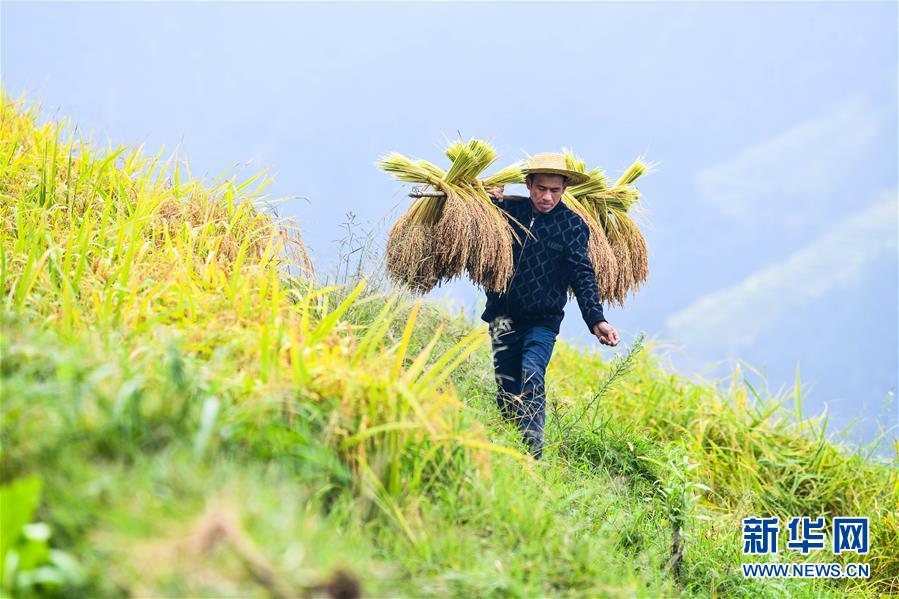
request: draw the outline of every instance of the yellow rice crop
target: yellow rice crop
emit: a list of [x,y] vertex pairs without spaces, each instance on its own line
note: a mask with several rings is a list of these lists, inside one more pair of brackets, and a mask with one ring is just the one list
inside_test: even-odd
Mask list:
[[502,213],[491,202],[485,187],[521,180],[520,168],[508,167],[481,182],[478,177],[496,158],[496,152],[485,141],[473,139],[466,142],[459,141],[449,144],[445,153],[452,163],[446,171],[426,161],[414,161],[394,152],[386,156],[376,165],[402,181],[420,183],[428,190],[442,191],[446,197],[425,197],[417,199],[406,213],[392,227],[387,240],[387,270],[392,279],[417,292],[425,293],[440,283],[454,279],[466,273],[475,284],[492,291],[503,291],[512,272],[512,230]]
[[591,237],[588,251],[596,273],[601,300],[614,304],[623,305],[628,293],[634,293],[649,276],[647,242],[628,212],[637,205],[640,193],[631,185],[648,170],[647,165],[638,158],[613,185],[609,187],[601,168],[587,172],[584,162],[566,150],[566,157],[569,168],[587,173],[590,180],[567,191],[564,198],[570,207],[581,215],[590,227]]
[[[473,139],[468,142],[457,141],[449,145],[445,153],[452,163],[446,171],[424,160],[413,161],[395,152],[385,156],[377,165],[402,181],[420,183],[427,190],[442,191],[446,197],[424,197],[417,199],[389,232],[387,248],[387,272],[394,280],[424,294],[440,283],[467,274],[474,283],[488,290],[503,291],[512,270],[511,246],[513,233],[501,212],[492,205],[485,190],[496,186],[523,182],[522,163],[515,163],[482,180],[477,177],[496,159],[495,151],[485,142]],[[640,195],[632,184],[647,171],[647,165],[637,159],[613,186],[609,186],[602,169],[587,171],[585,163],[567,149],[565,155],[568,168],[587,174],[590,180],[567,190],[563,197],[567,205],[584,219],[590,229],[588,252],[597,278],[600,300],[622,306],[628,294],[634,292],[648,277],[647,242],[628,212],[636,205]]]

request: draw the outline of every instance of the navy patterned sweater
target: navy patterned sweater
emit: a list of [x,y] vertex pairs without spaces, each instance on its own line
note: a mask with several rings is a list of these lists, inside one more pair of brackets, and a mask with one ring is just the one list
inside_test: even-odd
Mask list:
[[582,218],[561,201],[549,212],[541,213],[534,210],[529,199],[499,201],[492,199],[493,203],[528,228],[533,236],[529,235],[522,227],[510,219],[510,223],[521,241],[513,240],[514,271],[505,293],[487,292],[487,304],[481,318],[489,323],[501,315],[511,319],[513,328],[538,325],[548,327],[558,334],[568,296],[568,287],[573,288],[584,321],[591,332],[596,323],[604,321],[603,309],[598,297],[598,288],[593,266],[587,254],[589,228]]

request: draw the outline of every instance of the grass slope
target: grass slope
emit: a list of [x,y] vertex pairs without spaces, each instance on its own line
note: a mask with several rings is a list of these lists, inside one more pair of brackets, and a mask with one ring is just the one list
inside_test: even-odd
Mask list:
[[[265,180],[222,178],[207,186],[191,179],[181,166],[127,147],[100,152],[72,135],[68,123],[39,123],[38,109],[3,92],[0,152],[0,265],[2,413],[0,562],[4,595],[87,597],[152,596],[466,596],[871,596],[899,592],[899,482],[894,463],[834,445],[823,435],[824,423],[781,409],[782,398],[761,396],[736,373],[729,391],[699,386],[661,370],[651,345],[612,362],[560,342],[548,376],[551,408],[544,459],[537,464],[525,455],[514,430],[496,419],[488,339],[482,326],[400,294],[367,288],[363,281],[326,289],[316,284],[297,232],[260,209]],[[741,518],[757,515],[858,515],[871,517],[871,552],[866,557],[779,553],[774,561],[864,561],[871,564],[870,580],[747,580],[741,576]]]

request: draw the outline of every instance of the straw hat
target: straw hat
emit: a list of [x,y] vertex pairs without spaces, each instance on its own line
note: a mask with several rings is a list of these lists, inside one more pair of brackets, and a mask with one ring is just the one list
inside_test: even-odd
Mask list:
[[522,170],[523,175],[534,174],[547,174],[560,175],[568,177],[568,185],[572,186],[582,184],[589,180],[589,176],[584,173],[570,169],[568,164],[564,155],[560,153],[545,152],[532,155]]

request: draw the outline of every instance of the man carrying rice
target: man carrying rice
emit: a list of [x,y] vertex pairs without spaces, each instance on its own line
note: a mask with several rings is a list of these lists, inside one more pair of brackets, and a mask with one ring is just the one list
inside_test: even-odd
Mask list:
[[503,186],[490,189],[494,204],[504,211],[518,237],[513,244],[514,258],[512,275],[504,293],[488,291],[486,308],[481,318],[489,324],[493,348],[495,375],[498,387],[497,404],[504,417],[516,422],[533,456],[539,460],[542,454],[545,414],[545,374],[562,321],[569,288],[573,290],[585,324],[601,343],[614,347],[619,341],[619,334],[605,319],[599,297],[596,275],[588,254],[589,229],[584,220],[560,200],[567,187],[585,182],[589,178],[585,174],[569,169],[563,154],[546,153],[533,156],[523,170],[530,200],[503,201]]

